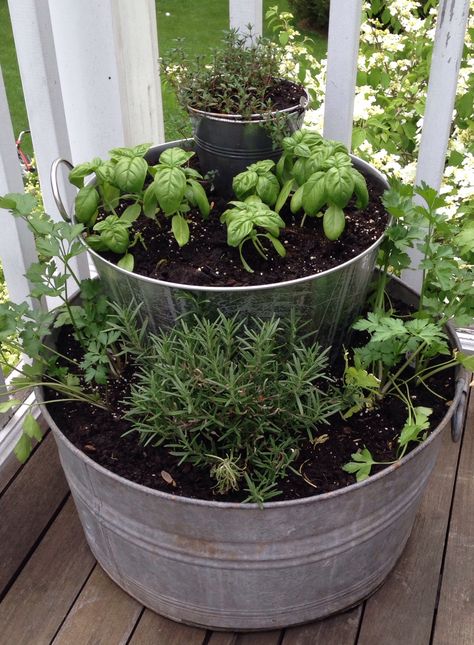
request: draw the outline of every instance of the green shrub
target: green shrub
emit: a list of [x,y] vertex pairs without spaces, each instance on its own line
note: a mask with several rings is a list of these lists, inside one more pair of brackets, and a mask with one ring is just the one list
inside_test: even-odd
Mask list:
[[304,21],[308,27],[317,30],[326,30],[329,22],[329,12],[330,0],[289,0],[289,3],[298,21]]
[[[326,30],[329,23],[329,14],[330,0],[289,0],[289,3],[298,21],[303,21],[308,28],[316,30]],[[384,27],[398,31],[401,27],[400,23],[390,14],[385,0],[371,0],[370,4],[370,8],[367,12],[368,18],[377,19]],[[429,8],[435,4],[432,0],[419,0],[419,6],[418,13],[420,18],[425,18],[428,14]]]
[[254,320],[251,329],[235,317],[230,318],[220,313],[215,321],[196,316],[180,320],[177,326],[152,338],[151,346],[137,358],[138,374],[127,404],[126,418],[131,421],[143,444],[166,447],[183,461],[207,470],[216,481],[215,490],[223,494],[233,489],[249,491],[247,501],[260,503],[278,494],[277,484],[297,457],[299,447],[304,439],[312,440],[317,428],[340,409],[326,375],[328,362],[327,353],[316,344],[305,344],[301,338],[301,328],[294,319],[285,322],[275,319],[268,321]]

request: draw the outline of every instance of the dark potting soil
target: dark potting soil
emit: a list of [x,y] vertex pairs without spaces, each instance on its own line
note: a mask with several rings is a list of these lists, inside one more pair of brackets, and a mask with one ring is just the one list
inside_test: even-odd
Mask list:
[[[163,447],[143,447],[138,444],[138,433],[123,435],[131,429],[131,424],[122,418],[124,407],[121,401],[127,396],[133,376],[131,371],[121,379],[110,381],[106,389],[107,402],[113,412],[74,402],[67,404],[49,404],[48,409],[59,427],[73,444],[100,465],[125,478],[151,488],[178,495],[206,500],[241,502],[248,496],[246,492],[235,492],[225,495],[216,494],[214,488],[215,482],[206,472],[189,464],[182,464]],[[274,501],[303,498],[336,490],[355,483],[355,476],[343,471],[342,466],[351,460],[351,454],[367,446],[376,461],[391,461],[397,458],[397,439],[406,420],[406,407],[396,398],[388,397],[381,408],[356,414],[344,421],[338,414],[331,418],[328,425],[322,424],[313,429],[313,436],[317,438],[313,445],[307,440],[303,442],[298,459],[293,465],[301,476],[290,471],[285,479],[279,481],[278,488],[282,493]],[[446,413],[454,390],[453,373],[436,375],[427,382],[433,392],[420,385],[411,392],[414,404],[432,408],[431,429],[435,428]],[[79,356],[77,345],[64,333],[60,336],[58,349],[67,356]],[[53,391],[47,391],[47,400],[58,398]],[[385,466],[375,466],[371,473],[379,472]],[[432,393],[436,391],[443,399]]]
[[264,98],[264,103],[271,105],[274,111],[287,109],[300,104],[301,99],[306,96],[305,90],[303,86],[284,79],[274,79],[273,82],[266,91]]
[[[388,222],[388,215],[381,202],[381,191],[369,177],[367,180],[371,201],[363,211],[357,208],[353,199],[345,209],[346,226],[342,236],[336,241],[329,241],[324,234],[321,219],[308,217],[301,227],[301,214],[293,215],[287,206],[280,214],[287,224],[280,234],[280,239],[286,250],[286,256],[282,259],[266,241],[268,260],[263,259],[249,241],[244,245],[243,254],[254,273],[249,273],[244,269],[237,249],[228,246],[226,239],[226,228],[219,220],[220,216],[228,207],[228,202],[217,195],[211,195],[212,209],[208,219],[204,221],[198,210],[191,211],[188,215],[191,234],[190,241],[184,247],[180,248],[171,233],[169,220],[160,215],[156,222],[142,215],[136,222],[130,234],[139,233],[143,238],[144,244],[137,243],[131,251],[135,260],[134,272],[141,275],[170,282],[206,286],[249,286],[282,282],[313,275],[334,267],[355,257],[367,249],[383,234]],[[109,252],[100,254],[112,263],[117,263],[121,256]]]

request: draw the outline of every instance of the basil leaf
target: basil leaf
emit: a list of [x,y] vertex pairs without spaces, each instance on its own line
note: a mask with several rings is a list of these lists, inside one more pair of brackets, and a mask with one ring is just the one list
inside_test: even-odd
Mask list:
[[192,179],[189,179],[188,182],[191,188],[193,198],[203,217],[205,220],[208,216],[210,211],[210,205],[208,200],[204,189],[200,183]]
[[292,166],[290,158],[287,155],[283,154],[278,162],[276,166],[276,175],[282,183],[290,179]]
[[282,243],[277,238],[270,234],[266,236],[271,242],[277,252],[280,256],[281,257],[285,257],[286,255],[286,250]]
[[336,167],[331,167],[326,174],[325,187],[328,200],[338,206],[342,209],[346,206],[350,199],[354,190],[354,180],[351,168],[347,167],[338,168]]
[[162,152],[160,156],[159,163],[161,164],[165,164],[171,167],[177,167],[181,166],[187,162],[193,155],[194,157],[194,152],[184,150],[180,148],[176,147],[172,147]]
[[99,180],[103,182],[107,182],[111,185],[114,181],[115,171],[115,162],[109,160],[102,163],[96,170],[96,175]]
[[310,176],[303,188],[302,206],[306,214],[312,216],[316,215],[327,201],[326,196],[325,182],[326,178],[326,173],[319,171]]
[[129,244],[129,234],[127,228],[116,223],[114,226],[102,231],[101,236],[102,241],[106,244],[107,248],[111,251],[118,254],[123,254],[127,251]]
[[86,238],[86,242],[93,250],[97,252],[101,252],[107,250],[107,247],[99,235],[91,234]]
[[143,202],[143,211],[145,216],[149,218],[153,219],[155,218],[158,205],[158,201],[157,197],[155,193],[155,184],[151,183],[147,188],[144,193]]
[[302,201],[304,189],[304,186],[300,186],[293,195],[290,204],[290,209],[293,214],[295,214],[302,209]]
[[134,257],[131,253],[127,253],[118,261],[117,265],[121,268],[128,271],[132,272],[134,267]]
[[345,227],[345,218],[343,210],[335,204],[330,204],[330,205],[325,212],[323,218],[323,227],[325,235],[329,240],[334,241],[338,239],[342,233]]
[[136,221],[141,213],[141,208],[140,204],[136,203],[127,207],[123,213],[120,218],[121,222],[132,223]]
[[153,183],[156,196],[161,209],[168,215],[175,213],[178,209],[184,196],[186,188],[186,179],[183,171],[179,168],[165,167],[160,168],[156,175]]
[[[82,188],[84,184],[84,179],[91,174],[96,171],[97,167],[102,163],[100,159],[89,162],[79,164],[72,169],[69,174],[69,182],[78,188]],[[98,161],[100,163],[95,163]]]
[[292,174],[299,186],[305,183],[306,179],[306,171],[307,159],[299,158],[301,159],[297,159],[293,166]]
[[253,223],[249,219],[240,217],[233,220],[228,224],[227,231],[227,242],[229,246],[237,247],[249,234],[253,228]]
[[130,157],[126,156],[120,158],[115,166],[114,179],[114,183],[122,191],[126,193],[136,193],[142,190],[148,169],[148,164],[143,158],[137,157]]
[[270,206],[273,206],[277,200],[280,190],[280,185],[278,180],[272,173],[267,175],[258,177],[256,187],[256,191],[258,196],[260,197],[262,201]]
[[104,209],[108,212],[110,212],[117,207],[120,201],[120,189],[108,182],[104,182],[100,187],[101,191],[102,199],[104,205]]
[[239,199],[243,199],[251,193],[255,189],[258,180],[258,176],[256,172],[252,170],[247,170],[235,176],[232,183],[232,187],[236,195]]
[[177,214],[172,217],[172,222],[171,222],[173,234],[177,242],[180,247],[184,246],[189,240],[190,235],[188,222],[186,220],[182,215]]
[[75,215],[78,222],[86,224],[96,215],[100,199],[97,190],[92,186],[85,186],[79,190],[75,198]]
[[369,202],[369,196],[366,181],[364,177],[361,173],[354,169],[352,169],[352,174],[354,181],[354,191],[357,198],[356,201],[356,206],[361,209],[366,208]]
[[283,186],[279,194],[275,205],[274,210],[278,213],[286,202],[292,190],[294,185],[294,179],[288,179]]
[[266,174],[272,170],[275,165],[275,162],[271,160],[261,160],[250,165],[248,170],[253,171],[260,175]]

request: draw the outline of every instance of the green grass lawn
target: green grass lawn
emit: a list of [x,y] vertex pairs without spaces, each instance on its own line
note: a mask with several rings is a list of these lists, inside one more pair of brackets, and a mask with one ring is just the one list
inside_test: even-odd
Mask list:
[[[229,23],[228,4],[227,0],[156,0],[160,55],[165,56],[167,51],[174,46],[174,39],[181,37],[185,38],[185,48],[196,53],[206,53],[210,47],[216,46]],[[11,113],[15,135],[28,127],[28,123],[10,23],[7,0],[0,0],[0,23],[1,27],[0,50],[0,65],[2,69]],[[167,140],[178,138],[182,135],[176,128],[174,116],[177,112],[176,102],[173,95],[165,89],[163,94],[166,136]],[[315,54],[319,57],[324,56],[326,51],[326,40],[317,34],[308,34],[313,40]],[[276,3],[281,11],[290,11],[288,0],[263,0],[264,12]]]

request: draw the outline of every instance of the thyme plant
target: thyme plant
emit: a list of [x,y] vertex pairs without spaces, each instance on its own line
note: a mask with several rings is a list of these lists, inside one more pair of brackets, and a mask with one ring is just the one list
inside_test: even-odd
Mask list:
[[212,113],[241,115],[245,118],[249,118],[253,115],[271,111],[272,105],[267,96],[275,81],[280,75],[281,51],[269,39],[254,36],[250,24],[247,33],[243,34],[234,29],[225,33],[219,46],[211,51],[211,58],[201,56],[190,58],[179,41],[176,47],[169,52],[168,58],[162,61],[162,73],[165,79],[175,91],[180,104],[185,110],[189,107]]
[[183,462],[189,462],[208,471],[214,480],[217,494],[223,494],[232,490],[245,490],[248,494],[246,501],[261,503],[279,494],[278,482],[283,479],[297,456],[301,442],[317,433],[317,427],[327,423],[329,418],[341,408],[327,375],[327,353],[316,344],[305,344],[300,335],[301,329],[295,320],[253,320],[251,327],[233,317],[220,313],[215,320],[195,316],[182,318],[173,329],[154,335],[147,351],[137,350],[138,373],[127,404],[126,418],[131,421],[143,444],[166,447]]

